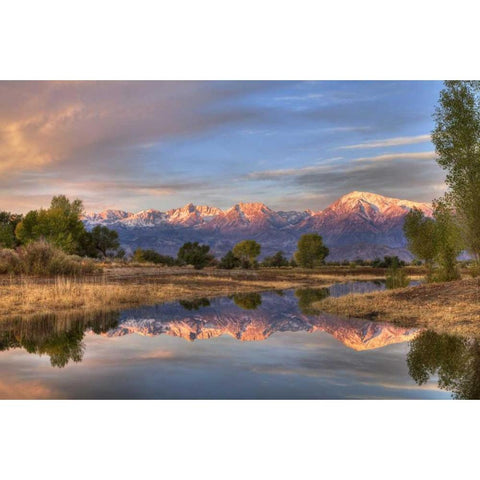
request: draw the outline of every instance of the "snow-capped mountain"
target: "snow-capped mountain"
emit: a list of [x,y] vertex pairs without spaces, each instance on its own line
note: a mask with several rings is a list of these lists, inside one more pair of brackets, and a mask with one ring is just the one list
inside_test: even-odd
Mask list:
[[216,255],[222,255],[238,241],[249,238],[259,241],[262,245],[262,257],[282,249],[287,256],[294,253],[299,236],[312,231],[321,234],[330,249],[329,260],[364,258],[371,259],[389,254],[396,254],[405,259],[410,259],[402,229],[405,215],[415,206],[429,216],[433,213],[429,204],[391,198],[371,193],[355,191],[341,197],[322,211],[275,211],[262,203],[238,203],[226,211],[210,206],[196,206],[190,203],[181,208],[164,211],[150,209],[135,213],[118,210],[108,210],[98,213],[85,214],[84,221],[88,229],[99,224],[118,230],[123,245],[130,252],[137,247],[154,249],[165,254],[176,255],[179,247],[186,241],[197,241],[209,244]]

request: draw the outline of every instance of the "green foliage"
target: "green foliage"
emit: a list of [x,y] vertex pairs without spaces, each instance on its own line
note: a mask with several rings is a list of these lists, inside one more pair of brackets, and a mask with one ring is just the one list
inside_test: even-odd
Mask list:
[[456,222],[456,219],[450,206],[443,200],[435,201],[434,208],[435,231],[436,257],[439,268],[434,278],[438,281],[450,281],[460,278],[460,274],[457,267],[457,258],[462,250],[462,240],[460,230]]
[[284,255],[282,251],[277,251],[273,256],[269,256],[265,257],[262,263],[262,266],[267,267],[284,267],[289,266],[289,262],[288,260]]
[[241,293],[233,295],[234,303],[241,308],[248,310],[255,310],[260,306],[262,302],[261,295],[257,293]]
[[32,318],[27,320],[15,319],[0,324],[0,352],[14,348],[23,348],[29,353],[39,355],[49,355],[52,367],[64,368],[70,361],[81,362],[85,348],[82,342],[85,330],[90,329],[97,334],[103,333],[118,325],[118,313],[113,312],[96,315],[91,318],[83,315],[78,317],[67,317],[68,321],[53,315],[45,315]]
[[323,244],[323,240],[321,236],[314,233],[306,234],[301,236],[298,242],[297,251],[295,254],[295,260],[301,267],[308,268],[313,268],[324,263],[325,257],[327,257],[329,253],[329,249]]
[[15,229],[16,236],[20,243],[25,244],[42,238],[67,253],[79,253],[79,249],[81,244],[81,239],[85,234],[85,227],[80,219],[83,209],[83,205],[81,200],[70,201],[63,194],[52,198],[51,204],[49,209],[41,209],[28,212]]
[[306,288],[304,289],[298,289],[295,291],[295,295],[298,299],[298,306],[301,312],[306,315],[310,315],[318,313],[318,311],[312,308],[312,303],[323,300],[329,296],[329,292],[328,288],[322,288],[318,289],[310,288]]
[[449,190],[447,197],[449,204],[454,208],[466,247],[476,260],[480,262],[480,112],[480,81],[447,81],[444,88],[440,94],[439,102],[434,115],[435,128],[432,134],[432,141],[435,146],[438,164],[447,171],[446,180]]
[[186,242],[179,250],[177,256],[178,260],[180,263],[194,266],[195,269],[201,269],[214,262],[214,258],[210,253],[209,255],[210,247],[207,245],[201,245],[197,242]]
[[172,266],[176,264],[176,261],[173,257],[160,254],[154,250],[150,249],[145,249],[137,248],[134,253],[132,259],[133,261],[141,263],[151,263]]
[[119,248],[120,244],[118,239],[119,237],[117,232],[106,227],[105,226],[97,225],[92,230],[90,233],[91,241],[93,246],[103,257],[107,257],[107,253],[110,251],[116,252]]
[[261,251],[261,245],[253,240],[245,240],[236,244],[233,249],[233,253],[236,257],[240,259],[243,268],[251,268],[256,266],[256,258],[260,255]]
[[480,346],[478,341],[447,334],[439,334],[432,331],[423,331],[410,343],[410,350],[407,356],[407,363],[410,376],[420,385],[424,384],[433,376],[438,376],[438,384],[441,389],[452,391],[454,398],[461,399],[480,399]]
[[414,207],[406,216],[403,228],[404,233],[407,240],[407,247],[412,253],[416,257],[420,260],[424,261],[428,269],[431,270],[437,253],[436,237],[435,232],[435,223],[433,219],[425,217],[424,212]]
[[458,225],[458,219],[449,203],[448,198],[434,201],[433,219],[426,218],[420,210],[414,209],[406,215],[404,227],[404,232],[408,242],[408,248],[418,258],[424,261],[428,270],[427,281],[449,281],[459,278],[459,274],[457,266],[457,257],[461,253],[463,243],[460,229]]
[[218,265],[219,268],[224,269],[232,269],[237,268],[241,266],[241,260],[234,255],[232,251],[233,250],[229,250],[221,259]]
[[16,247],[18,245],[18,241],[15,236],[15,231],[16,227],[21,220],[23,216],[4,211],[0,211],[0,248],[7,248],[11,249]]

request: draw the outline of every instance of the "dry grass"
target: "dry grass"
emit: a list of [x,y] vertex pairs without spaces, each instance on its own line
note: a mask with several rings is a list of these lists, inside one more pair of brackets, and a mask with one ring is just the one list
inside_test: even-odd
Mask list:
[[101,276],[84,276],[80,278],[9,277],[5,276],[0,279],[1,290],[0,303],[0,320],[17,316],[25,316],[43,314],[58,314],[116,310],[130,307],[198,297],[209,297],[249,292],[312,286],[325,286],[337,281],[382,278],[377,275],[354,275],[344,272],[340,275],[334,275],[330,272],[313,271],[268,269],[252,271],[237,270],[233,271],[210,270],[198,271],[186,268],[136,267],[105,269],[105,274]]
[[465,335],[480,336],[480,279],[467,279],[453,282],[423,285],[395,290],[362,294],[353,294],[338,298],[328,298],[313,305],[318,310],[343,316],[367,318],[410,326],[429,328],[440,333],[451,333]]

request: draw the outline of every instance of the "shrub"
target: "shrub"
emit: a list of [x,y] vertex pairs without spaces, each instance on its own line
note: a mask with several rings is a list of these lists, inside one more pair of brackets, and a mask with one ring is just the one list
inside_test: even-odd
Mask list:
[[145,249],[137,248],[134,253],[132,260],[137,262],[144,263],[151,263],[172,266],[176,264],[176,261],[173,257],[159,254],[159,253],[152,249]]
[[209,253],[210,249],[210,245],[201,245],[197,242],[186,242],[179,250],[177,256],[179,263],[188,265],[192,265],[195,269],[199,270],[209,265],[214,264],[214,257]]
[[12,274],[19,273],[20,269],[20,260],[18,254],[14,250],[10,249],[0,249],[0,274]]
[[23,273],[29,275],[67,275],[71,276],[96,272],[97,268],[93,261],[72,255],[67,255],[61,250],[43,240],[38,240],[18,249],[19,269],[16,273]]

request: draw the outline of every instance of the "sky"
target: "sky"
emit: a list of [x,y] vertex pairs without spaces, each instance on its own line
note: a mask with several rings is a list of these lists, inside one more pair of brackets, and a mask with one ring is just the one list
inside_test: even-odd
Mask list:
[[163,81],[113,82],[4,82],[0,84],[0,210],[23,213],[49,204],[52,196],[59,194],[82,199],[87,211],[99,211],[108,208],[136,211],[150,208],[166,210],[187,204],[210,205],[226,209],[239,202],[262,202],[276,210],[321,210],[340,196],[355,190],[371,192],[403,199],[429,202],[445,193],[444,173],[436,163],[430,133],[434,127],[432,117],[443,82],[417,81],[343,81],[167,82]]

